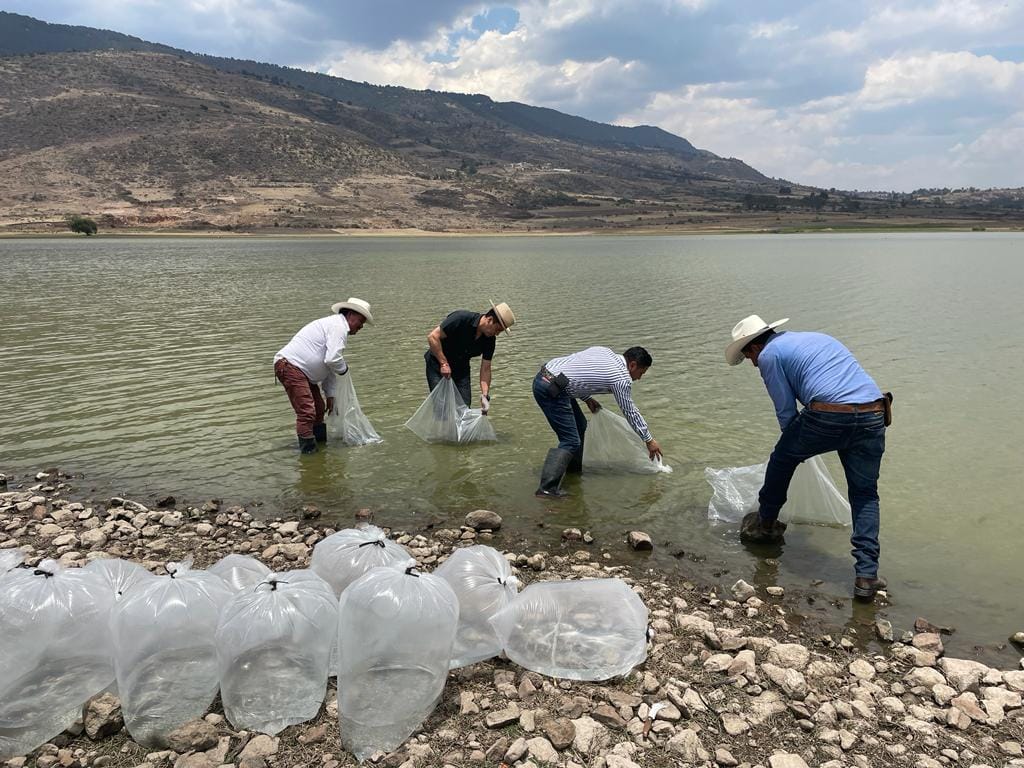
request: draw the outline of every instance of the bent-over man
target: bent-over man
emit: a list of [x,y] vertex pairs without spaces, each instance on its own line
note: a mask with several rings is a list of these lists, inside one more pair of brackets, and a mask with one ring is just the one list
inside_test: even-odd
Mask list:
[[652,357],[642,346],[631,347],[621,355],[606,347],[594,346],[579,352],[551,360],[543,366],[534,379],[533,395],[559,440],[558,447],[548,450],[536,495],[542,497],[558,497],[566,495],[560,487],[565,472],[581,472],[586,420],[576,400],[583,400],[593,414],[601,407],[592,395],[611,393],[629,424],[646,444],[651,460],[661,456],[661,448],[650,432],[648,425],[632,400],[631,385],[644,375],[652,364]]
[[365,323],[373,323],[369,303],[357,298],[349,298],[348,301],[333,303],[330,316],[312,321],[297,332],[293,338],[274,357],[275,376],[285,388],[296,416],[296,429],[300,451],[305,454],[314,452],[318,443],[326,443],[327,437],[325,414],[333,411],[336,375],[345,375],[349,370],[343,355],[348,336],[357,334]]
[[443,378],[451,378],[467,407],[472,407],[472,396],[470,360],[474,357],[481,357],[479,380],[481,392],[481,410],[485,415],[489,411],[492,374],[492,362],[495,350],[495,337],[503,331],[507,333],[516,320],[508,304],[503,302],[496,305],[491,301],[491,309],[484,313],[461,310],[452,311],[427,336],[429,348],[425,354],[426,376],[429,390],[433,391]]
[[[770,457],[759,497],[759,510],[744,517],[740,532],[741,540],[753,543],[781,542],[786,526],[777,520],[797,465],[814,456],[836,450],[845,471],[852,514],[852,553],[855,560],[854,596],[870,600],[887,582],[878,576],[880,512],[877,485],[885,445],[886,413],[892,395],[884,395],[847,348],[829,335],[812,332],[778,332],[774,330],[789,318],[768,324],[754,314],[737,323],[725,354],[728,363],[735,366],[747,358],[758,369],[773,403],[782,433]],[[797,402],[805,407],[797,412]]]

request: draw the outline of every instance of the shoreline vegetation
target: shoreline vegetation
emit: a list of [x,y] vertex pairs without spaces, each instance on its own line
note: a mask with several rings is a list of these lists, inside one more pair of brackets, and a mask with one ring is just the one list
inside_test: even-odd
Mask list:
[[[945,233],[1023,233],[1024,225],[993,224],[984,226],[939,222],[927,223],[915,222],[906,224],[860,224],[834,223],[815,225],[797,224],[768,227],[708,227],[666,226],[658,228],[631,227],[592,229],[563,229],[521,230],[484,228],[478,229],[429,230],[412,227],[404,228],[354,229],[331,228],[327,229],[296,229],[283,232],[276,228],[186,229],[119,228],[101,230],[91,238],[166,238],[173,237],[229,239],[236,238],[312,239],[406,237],[450,238],[467,237],[557,237],[588,236],[642,236],[804,234],[887,234],[932,232]],[[83,235],[63,229],[31,230],[0,230],[0,239],[83,239]]]
[[[505,538],[499,514],[475,512],[459,527],[388,532],[431,572],[457,547],[481,543],[503,551],[524,585],[538,580],[621,577],[648,605],[653,634],[646,661],[627,676],[600,683],[555,680],[495,658],[452,672],[440,703],[419,732],[392,754],[374,756],[366,764],[391,768],[493,766],[583,768],[660,768],[671,765],[789,768],[859,766],[1024,766],[1024,658],[1016,669],[995,669],[971,660],[945,657],[942,630],[919,618],[912,631],[901,632],[882,619],[864,631],[825,626],[799,613],[798,596],[777,587],[758,588],[739,580],[728,590],[644,568],[613,564],[610,554],[588,547],[580,531],[566,529],[562,549],[536,552]],[[0,550],[20,549],[29,565],[50,557],[74,567],[103,557],[123,557],[161,574],[167,562],[190,557],[203,569],[231,552],[252,555],[276,571],[307,567],[314,545],[336,529],[373,519],[372,510],[357,510],[347,521],[328,523],[316,506],[306,504],[289,518],[262,519],[241,507],[210,500],[196,508],[167,497],[150,506],[122,497],[100,498],[55,469],[27,475],[0,476]],[[319,766],[333,768],[357,764],[340,746],[333,681],[318,717],[273,737],[233,730],[217,700],[204,718],[178,730],[164,750],[150,751],[133,742],[123,728],[116,696],[108,692],[87,703],[82,721],[27,756],[8,760],[5,768],[182,768]],[[882,653],[865,652],[866,633],[879,639]]]

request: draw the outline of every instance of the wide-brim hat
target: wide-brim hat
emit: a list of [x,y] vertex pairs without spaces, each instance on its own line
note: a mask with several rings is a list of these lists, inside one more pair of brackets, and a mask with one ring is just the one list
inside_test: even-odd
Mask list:
[[727,347],[725,351],[726,361],[731,365],[737,365],[743,361],[744,357],[742,350],[752,339],[787,322],[790,318],[784,318],[768,325],[760,316],[754,314],[745,318],[735,325],[732,331],[733,340]]
[[509,334],[511,326],[515,324],[516,320],[515,316],[508,304],[504,302],[497,304],[490,300],[491,307],[495,314],[504,331]]
[[331,306],[331,310],[332,314],[337,314],[343,309],[348,309],[356,312],[363,316],[368,324],[373,324],[373,319],[370,310],[370,304],[367,302],[358,298],[350,297],[347,301],[337,302]]

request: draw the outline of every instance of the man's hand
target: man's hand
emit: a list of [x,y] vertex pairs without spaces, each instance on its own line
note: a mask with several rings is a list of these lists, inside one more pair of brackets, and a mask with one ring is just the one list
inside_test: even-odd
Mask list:
[[326,413],[331,414],[335,412],[335,397],[326,397]]
[[649,457],[652,461],[658,458],[662,458],[662,451],[657,441],[652,439],[645,444],[649,452]]
[[591,413],[597,413],[602,407],[599,402],[592,398],[588,398],[585,402],[587,406]]
[[490,406],[490,401],[488,395],[481,395],[481,409],[482,415],[488,415]]
[[451,370],[450,366],[447,361],[440,364],[440,371],[441,375],[445,378],[451,378]]

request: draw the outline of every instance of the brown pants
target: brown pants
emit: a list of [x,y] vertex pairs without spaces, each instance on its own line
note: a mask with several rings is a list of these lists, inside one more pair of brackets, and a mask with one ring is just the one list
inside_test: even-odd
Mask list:
[[314,425],[324,423],[325,403],[318,385],[311,382],[301,370],[285,359],[276,361],[274,368],[276,378],[284,387],[296,416],[296,433],[301,438],[314,438]]

